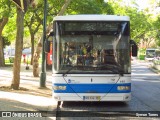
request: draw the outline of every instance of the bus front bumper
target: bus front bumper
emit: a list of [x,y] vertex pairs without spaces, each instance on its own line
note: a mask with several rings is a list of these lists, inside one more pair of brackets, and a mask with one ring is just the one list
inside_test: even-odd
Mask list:
[[56,101],[123,101],[121,102],[130,101],[131,99],[131,93],[118,93],[102,94],[81,94],[83,93],[76,94],[64,93],[66,94],[62,93],[53,93],[53,99]]

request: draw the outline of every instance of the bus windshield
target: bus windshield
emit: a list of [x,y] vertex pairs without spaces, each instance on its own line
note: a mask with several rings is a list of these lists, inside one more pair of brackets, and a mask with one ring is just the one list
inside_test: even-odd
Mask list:
[[155,54],[155,49],[147,49],[146,52],[146,58],[154,58]]
[[130,59],[129,55],[130,57],[129,32],[129,22],[123,21],[114,22],[106,21],[95,21],[97,22],[90,21],[92,22],[86,21],[57,21],[56,23],[55,21],[56,29],[56,38],[54,42],[55,45],[53,55],[54,53],[54,63],[53,68],[56,73],[63,73],[61,74],[70,73],[75,74],[84,73],[82,74],[89,73],[93,74],[97,73],[108,74],[127,73],[125,74],[130,73]]

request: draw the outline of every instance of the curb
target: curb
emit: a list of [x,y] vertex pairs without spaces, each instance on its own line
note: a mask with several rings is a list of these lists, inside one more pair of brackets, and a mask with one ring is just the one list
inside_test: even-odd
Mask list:
[[147,66],[149,67],[149,69],[155,73],[158,73],[156,74],[160,75],[160,71],[156,69],[151,65]]

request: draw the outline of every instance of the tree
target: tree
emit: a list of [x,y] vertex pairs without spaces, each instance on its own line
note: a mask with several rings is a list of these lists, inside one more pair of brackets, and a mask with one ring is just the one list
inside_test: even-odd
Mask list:
[[34,48],[35,39],[35,35],[38,31],[40,27],[41,26],[43,21],[42,16],[42,4],[40,4],[36,5],[36,9],[35,7],[34,9],[30,7],[27,12],[25,16],[25,26],[27,26],[29,30],[31,41],[31,53],[32,51],[31,56],[31,65],[33,64],[33,60],[34,50],[35,46]]
[[[39,61],[38,63],[40,56],[40,54],[42,50],[42,38],[40,38],[37,46],[34,54],[33,63],[33,73],[34,77],[38,77],[39,75]],[[63,15],[69,4],[70,4],[71,0],[65,0],[65,2],[63,6],[62,6],[60,11],[59,11],[57,15]],[[52,28],[53,26],[53,25],[51,22],[46,29],[47,29],[46,32],[48,34]]]
[[156,19],[153,24],[154,24],[155,28],[156,36],[155,34],[156,38],[155,36],[157,45],[158,46],[160,47],[160,21],[159,23],[160,19],[160,15],[158,15]]
[[2,9],[0,9],[1,14],[0,17],[0,67],[4,66],[5,65],[4,56],[3,48],[4,48],[2,36],[2,33],[5,26],[7,24],[10,11],[10,1],[6,0],[2,0],[0,3],[0,7],[1,5]]
[[135,40],[138,43],[145,43],[145,46],[143,47],[147,47],[150,46],[152,41],[154,41],[155,36],[155,32],[153,24],[152,15],[153,14],[149,14],[148,9],[144,10],[139,10],[135,0],[132,0],[130,4],[132,3],[135,7],[132,6],[132,8],[127,2],[125,5],[124,1],[120,0],[114,1],[116,0],[109,0],[109,2],[112,6],[114,9],[114,13],[117,15],[122,15],[129,16],[130,18],[130,27],[131,39]]
[[30,0],[26,0],[24,5],[25,7],[24,11],[23,12],[21,6],[17,6],[17,17],[16,21],[17,29],[16,37],[15,48],[15,55],[13,69],[13,76],[12,80],[11,87],[12,88],[16,90],[19,89],[20,79],[20,70],[21,60],[23,45],[23,41],[24,25],[24,19],[25,11],[26,11],[28,6],[29,6],[31,1]]
[[11,43],[12,42],[8,40],[8,37],[2,36],[3,48],[5,48],[5,47],[10,45]]
[[13,6],[15,6],[11,1],[11,9],[8,19],[8,21],[3,30],[3,36],[6,37],[7,37],[7,38],[11,43],[12,45],[14,43],[15,39],[16,35],[15,37],[16,33],[16,8]]
[[7,17],[3,17],[1,20],[0,25],[0,66],[5,66],[4,58],[3,47],[4,49],[3,45],[4,47],[2,36],[2,32],[4,27],[7,23],[8,22],[8,18]]
[[24,21],[24,13],[21,9],[17,7],[17,21],[16,19],[17,29],[16,39],[15,48],[15,55],[14,59],[13,72],[13,76],[12,81],[11,88],[16,89],[16,90],[19,89],[20,79],[20,71],[21,59],[22,53],[23,43],[23,39],[24,25],[23,27],[24,23],[23,25]]
[[75,0],[73,1],[72,1],[70,5],[66,11],[66,14],[114,14],[112,6],[111,7],[110,3],[107,3],[102,0]]

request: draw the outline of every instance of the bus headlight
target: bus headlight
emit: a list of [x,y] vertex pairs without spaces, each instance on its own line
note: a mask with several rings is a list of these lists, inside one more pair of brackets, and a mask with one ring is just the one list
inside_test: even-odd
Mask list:
[[131,87],[129,86],[119,86],[118,85],[117,90],[131,90]]
[[52,86],[53,90],[66,90],[66,86],[53,86],[53,88]]

